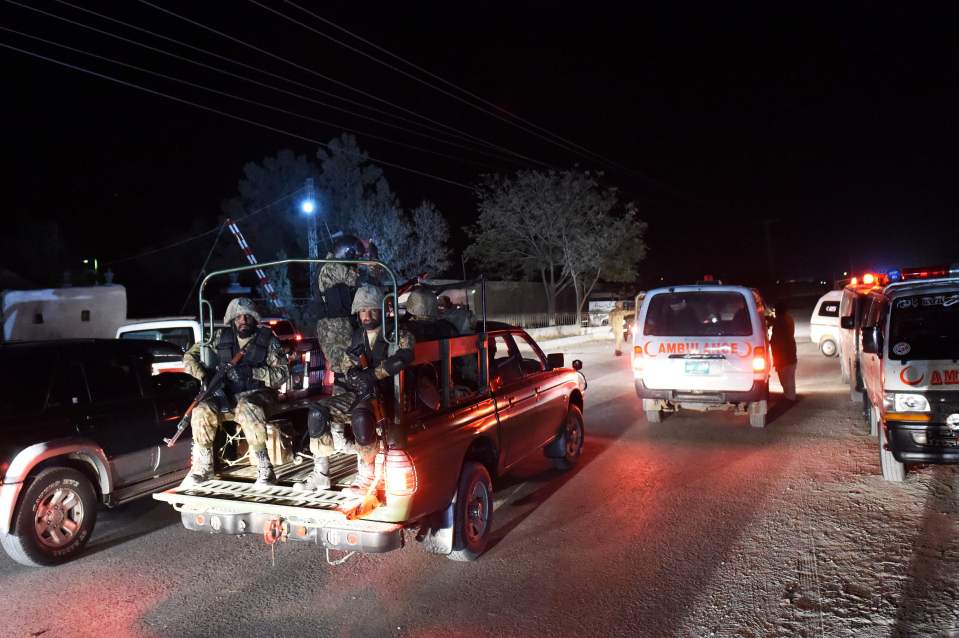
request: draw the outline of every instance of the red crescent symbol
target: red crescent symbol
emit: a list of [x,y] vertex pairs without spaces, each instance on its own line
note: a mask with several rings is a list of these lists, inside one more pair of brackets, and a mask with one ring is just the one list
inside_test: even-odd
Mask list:
[[915,380],[907,380],[907,371],[913,367],[911,366],[907,366],[902,369],[900,376],[900,380],[905,384],[911,386],[916,386],[922,383],[924,379],[924,373],[920,374],[919,378]]
[[650,341],[648,341],[644,344],[643,349],[646,356],[657,356],[654,354],[650,354],[648,347],[653,343]]
[[753,349],[751,345],[748,341],[743,341],[745,342],[741,342],[743,346],[743,349],[739,356],[742,358],[747,358],[753,355]]

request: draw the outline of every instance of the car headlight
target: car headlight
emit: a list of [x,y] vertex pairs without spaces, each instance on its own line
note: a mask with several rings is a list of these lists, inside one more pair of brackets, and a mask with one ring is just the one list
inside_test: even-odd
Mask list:
[[927,399],[923,394],[905,393],[886,393],[884,396],[884,402],[886,410],[892,412],[929,412],[931,408]]

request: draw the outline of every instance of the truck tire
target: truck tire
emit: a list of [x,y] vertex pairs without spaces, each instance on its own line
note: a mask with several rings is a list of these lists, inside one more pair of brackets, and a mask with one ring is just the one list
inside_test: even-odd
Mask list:
[[748,411],[748,417],[750,426],[756,428],[764,428],[767,423],[768,404],[766,399],[760,401],[749,404]]
[[447,558],[456,561],[474,561],[486,550],[493,521],[493,492],[489,473],[483,464],[473,461],[466,461],[461,472],[454,509],[453,549]]
[[832,358],[838,356],[838,347],[835,341],[829,338],[825,338],[820,342],[819,347],[820,351],[825,357]]
[[896,460],[892,452],[886,449],[885,442],[886,437],[884,432],[880,432],[878,437],[880,456],[880,463],[882,476],[886,481],[895,482],[904,482],[906,471],[905,464]]
[[85,546],[95,525],[97,510],[97,496],[92,484],[82,473],[71,468],[50,467],[37,474],[23,492],[11,526],[11,534],[0,535],[0,544],[14,561],[27,566],[51,566],[63,563],[75,557]]
[[570,405],[563,426],[563,431],[559,436],[559,449],[563,455],[551,458],[553,466],[557,469],[565,471],[571,469],[577,462],[581,456],[585,433],[582,413],[576,405]]

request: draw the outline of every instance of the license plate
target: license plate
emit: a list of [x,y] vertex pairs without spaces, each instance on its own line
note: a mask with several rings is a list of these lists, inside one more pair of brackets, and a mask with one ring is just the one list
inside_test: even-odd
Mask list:
[[692,375],[709,375],[709,361],[685,361],[685,373]]

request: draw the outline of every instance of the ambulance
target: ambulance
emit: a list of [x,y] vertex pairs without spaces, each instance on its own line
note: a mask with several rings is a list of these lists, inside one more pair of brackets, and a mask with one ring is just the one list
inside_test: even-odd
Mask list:
[[882,477],[890,481],[903,481],[908,464],[959,464],[959,263],[949,268],[904,270],[902,280],[871,292],[861,335],[862,346],[861,363],[867,415],[872,433],[878,437]]
[[652,423],[661,422],[663,412],[673,412],[682,408],[703,411],[724,409],[747,415],[752,427],[764,427],[766,423],[770,361],[764,303],[758,292],[746,287],[704,283],[700,285],[677,286],[650,290],[645,297],[635,325],[632,359],[635,390],[642,402],[647,421]]

